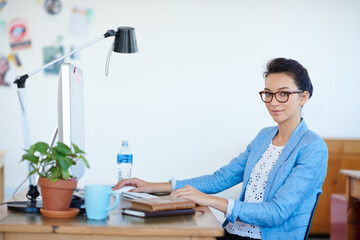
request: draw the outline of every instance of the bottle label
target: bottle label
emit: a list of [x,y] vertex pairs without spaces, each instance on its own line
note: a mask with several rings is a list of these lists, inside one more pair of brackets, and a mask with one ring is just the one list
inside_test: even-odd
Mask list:
[[118,154],[117,157],[117,163],[132,163],[133,161],[133,155],[131,154]]

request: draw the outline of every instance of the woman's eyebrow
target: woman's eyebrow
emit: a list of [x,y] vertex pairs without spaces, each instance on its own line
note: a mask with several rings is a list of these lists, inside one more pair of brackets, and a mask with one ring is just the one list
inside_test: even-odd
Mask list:
[[[278,88],[277,90],[291,89],[288,87],[280,87],[282,88]],[[270,89],[266,88],[264,88],[264,90],[268,91],[272,91]]]
[[288,87],[281,87],[283,88],[278,88],[278,90],[291,89]]

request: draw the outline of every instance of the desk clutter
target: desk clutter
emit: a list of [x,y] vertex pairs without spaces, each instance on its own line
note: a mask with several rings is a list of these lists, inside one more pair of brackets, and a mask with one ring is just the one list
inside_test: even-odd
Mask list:
[[182,209],[195,208],[195,204],[193,201],[181,198],[170,197],[168,196],[166,197],[150,198],[146,199],[132,200],[131,202],[132,206],[131,208],[133,209],[147,211],[147,212],[162,211],[175,210]]
[[138,217],[158,217],[163,216],[186,215],[190,215],[195,213],[195,206],[196,206],[194,202],[186,199],[171,197],[168,196],[164,197],[160,197],[141,199],[135,200],[131,200],[131,208],[123,208],[123,214],[130,215]]
[[[131,207],[122,208],[122,214],[145,218],[150,217],[172,216],[179,215],[190,215],[195,214],[195,203],[189,200],[180,198],[176,198],[167,196],[158,196],[151,194],[147,193],[129,192],[133,187],[129,188],[123,188],[119,190],[113,192],[120,197],[127,200],[131,202]],[[74,193],[75,196],[85,199],[85,189],[76,189]]]
[[125,198],[134,200],[141,199],[158,198],[160,197],[150,194],[146,193],[130,192],[124,192],[120,194],[121,196]]
[[[132,238],[141,239],[199,239],[210,240],[223,235],[223,229],[220,222],[216,218],[208,207],[204,206],[196,206],[196,213],[191,215],[186,215],[163,217],[137,217],[123,214],[121,209],[127,207],[131,207],[131,200],[123,198],[120,205],[116,210],[112,211],[106,219],[98,221],[89,220],[85,214],[80,214],[75,217],[66,219],[52,218],[47,217],[39,213],[20,213],[7,209],[6,204],[0,205],[0,233],[4,239],[16,239],[20,240],[25,239],[29,240],[48,239],[90,239],[94,240],[115,239],[128,239]],[[8,201],[21,200],[26,200],[25,191],[23,191]],[[195,211],[194,209],[183,211]]]
[[187,209],[183,209],[164,211],[159,211],[149,212],[131,209],[132,208],[128,209],[126,208],[122,210],[123,215],[124,214],[129,215],[137,217],[145,218],[150,217],[158,217],[167,216],[186,215],[190,215],[195,214],[195,209],[191,208]]
[[[120,197],[126,198],[129,199],[141,199],[154,198],[158,197],[158,196],[146,193],[134,192],[128,192],[135,187],[131,187],[127,186],[118,190],[114,190],[113,192],[120,195]],[[81,188],[77,188],[74,192],[74,195],[83,199],[85,199],[85,189]]]
[[41,208],[40,211],[43,216],[51,218],[70,218],[74,217],[78,214],[80,210],[77,208],[69,208],[68,210],[60,211],[44,210],[46,209]]
[[[87,219],[96,220],[102,220],[107,219],[109,211],[118,207],[121,211],[122,214],[144,218],[153,217],[184,215],[190,215],[195,214],[195,209],[196,205],[193,201],[181,198],[159,195],[159,196],[147,193],[142,193],[123,191],[113,191],[111,185],[86,185],[85,189],[81,188],[77,188],[74,190],[72,199],[69,207],[61,210],[43,208],[42,199],[40,198],[36,205],[37,211],[33,213],[40,212],[44,217],[51,218],[72,218],[78,216],[86,216]],[[121,207],[120,203],[120,197],[127,203]],[[115,201],[111,200],[111,196],[114,196]],[[7,208],[11,210],[13,208]]]

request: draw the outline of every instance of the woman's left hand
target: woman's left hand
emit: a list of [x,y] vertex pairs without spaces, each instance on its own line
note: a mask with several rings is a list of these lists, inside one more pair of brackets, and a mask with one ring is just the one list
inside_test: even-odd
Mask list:
[[228,200],[223,198],[218,197],[206,194],[194,188],[189,185],[186,186],[178,189],[171,193],[170,196],[175,197],[187,199],[192,201],[199,205],[212,207],[224,213],[226,213],[227,212]]
[[211,196],[200,191],[189,185],[186,186],[181,188],[180,188],[174,191],[170,196],[175,197],[187,199],[192,201],[199,205],[207,206],[211,205]]

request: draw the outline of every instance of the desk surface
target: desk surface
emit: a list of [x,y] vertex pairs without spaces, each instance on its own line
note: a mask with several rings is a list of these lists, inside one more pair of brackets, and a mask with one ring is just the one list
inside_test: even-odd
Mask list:
[[342,174],[356,179],[360,179],[360,171],[358,170],[357,170],[341,169],[340,172]]
[[353,170],[343,169],[339,172],[347,176],[346,187],[346,197],[348,206],[347,211],[347,239],[350,240],[356,240],[354,239],[360,240],[360,208],[359,204],[360,198],[360,170]]
[[14,239],[64,239],[68,240],[77,239],[89,239],[90,234],[92,239],[139,239],[150,238],[157,239],[162,236],[165,239],[215,239],[216,236],[222,236],[223,229],[208,207],[197,207],[195,215],[174,216],[154,218],[138,218],[121,214],[121,206],[125,206],[128,204],[124,199],[121,204],[117,209],[110,211],[108,219],[103,221],[95,221],[86,219],[84,215],[68,219],[55,219],[43,217],[41,214],[25,213],[20,213],[8,211],[6,205],[0,206],[0,239],[7,239],[7,237]]

